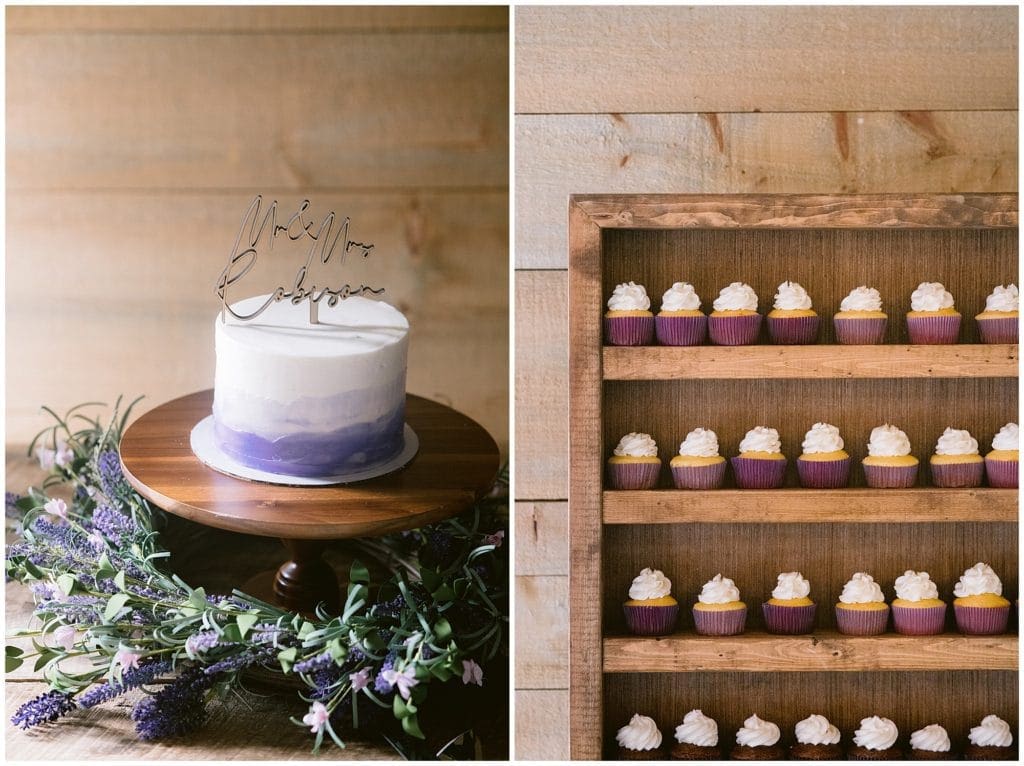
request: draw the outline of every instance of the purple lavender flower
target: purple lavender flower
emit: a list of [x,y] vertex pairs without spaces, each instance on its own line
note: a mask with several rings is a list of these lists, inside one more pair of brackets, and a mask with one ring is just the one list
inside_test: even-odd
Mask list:
[[101,615],[106,603],[104,599],[97,597],[80,595],[62,597],[63,600],[52,600],[40,602],[35,609],[35,615],[51,614],[61,618],[65,624],[102,623]]
[[205,694],[217,680],[216,675],[207,675],[200,666],[193,665],[185,669],[176,679],[154,695],[146,697],[137,703],[132,713],[132,718],[136,723],[136,731],[142,740],[151,740],[187,734],[199,728],[206,720]]
[[324,652],[311,658],[295,663],[292,669],[297,673],[307,674],[316,671],[328,668],[335,664],[330,651],[325,650]]
[[255,665],[268,663],[276,659],[277,651],[274,647],[247,648],[235,655],[221,660],[206,667],[203,672],[211,676],[222,673],[233,672]]
[[97,460],[97,471],[99,475],[100,487],[107,498],[113,500],[131,495],[131,489],[125,479],[122,471],[118,454],[115,450],[109,450],[100,454]]
[[22,496],[16,493],[6,492],[5,495],[5,515],[10,518],[19,518],[23,515],[21,511],[17,506],[17,502],[22,499]]
[[394,652],[390,652],[386,657],[374,681],[374,690],[383,696],[393,692],[393,683],[384,676],[394,669],[397,656]]
[[93,511],[92,522],[93,527],[116,545],[120,545],[124,539],[130,539],[138,530],[132,518],[122,513],[111,505],[101,504]]
[[142,663],[136,668],[123,672],[120,682],[112,682],[95,685],[79,695],[76,701],[81,708],[89,708],[117,697],[129,690],[150,683],[159,676],[171,671],[173,664],[169,661],[149,661]]
[[75,709],[72,695],[61,691],[49,691],[23,704],[11,718],[11,722],[24,730],[40,724],[55,721]]
[[188,637],[185,646],[190,655],[195,655],[207,651],[217,646],[219,638],[218,634],[214,630],[198,632]]
[[334,667],[314,671],[311,678],[313,687],[309,697],[313,700],[325,701],[331,697],[343,675],[339,668]]

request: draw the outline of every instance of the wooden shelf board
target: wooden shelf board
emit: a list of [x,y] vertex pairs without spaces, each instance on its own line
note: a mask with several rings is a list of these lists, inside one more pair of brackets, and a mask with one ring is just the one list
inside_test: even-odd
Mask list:
[[779,346],[765,345],[728,347],[722,346],[669,347],[663,346],[623,347],[603,346],[603,376],[605,380],[653,380],[707,378],[746,379],[773,378],[900,378],[1016,377],[1018,373],[1018,345],[958,345],[893,345],[851,346],[831,345]]
[[859,488],[828,490],[797,489],[757,490],[724,489],[707,491],[696,491],[668,489],[644,491],[606,490],[603,494],[603,524],[662,524],[695,522],[712,523],[803,523],[828,522],[851,523],[1012,522],[1018,521],[1018,491],[1014,489],[946,489],[919,487],[910,489],[881,489]]
[[1018,666],[1018,635],[970,636],[948,633],[935,636],[904,636],[894,633],[868,637],[845,636],[834,631],[821,631],[812,635],[782,636],[754,632],[728,637],[703,637],[689,632],[658,638],[629,636],[605,638],[603,642],[603,671],[607,673],[730,671],[771,671],[775,672],[844,671],[1016,670]]

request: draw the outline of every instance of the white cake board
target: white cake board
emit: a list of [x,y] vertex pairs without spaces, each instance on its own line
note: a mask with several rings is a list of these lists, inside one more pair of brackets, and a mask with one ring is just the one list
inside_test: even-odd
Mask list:
[[414,458],[418,451],[419,443],[417,435],[408,424],[404,424],[404,447],[396,457],[384,463],[365,470],[323,477],[301,477],[272,473],[246,466],[220,449],[215,440],[212,414],[199,422],[191,431],[190,442],[192,451],[203,463],[217,471],[239,479],[289,486],[325,486],[351,483],[376,478],[403,468]]

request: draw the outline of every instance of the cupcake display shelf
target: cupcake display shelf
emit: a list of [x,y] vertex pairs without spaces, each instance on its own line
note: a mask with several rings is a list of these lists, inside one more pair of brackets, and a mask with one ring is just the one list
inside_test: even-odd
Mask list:
[[[1017,282],[1017,195],[598,195],[570,199],[570,666],[571,756],[576,759],[615,757],[615,733],[635,712],[653,717],[661,731],[671,733],[686,712],[697,707],[720,721],[724,746],[732,747],[732,731],[754,712],[787,730],[810,713],[824,714],[849,736],[864,716],[888,715],[904,735],[938,720],[959,740],[989,712],[1016,722],[1018,701],[1016,617],[1008,634],[961,636],[953,619],[952,588],[965,568],[984,561],[1000,574],[1006,598],[1018,596],[1017,489],[935,487],[929,460],[945,428],[968,429],[986,453],[996,432],[1017,417],[1018,346],[982,343],[976,318],[995,286]],[[778,286],[789,279],[805,288],[821,321],[816,344],[771,345],[764,325],[754,346],[612,346],[605,343],[605,302],[623,282],[644,285],[654,302],[677,281],[691,284],[707,314],[718,291],[733,282],[747,283],[758,296],[758,313],[767,314]],[[853,572],[871,572],[891,602],[893,580],[907,569],[929,572],[948,608],[944,632],[930,636],[850,636],[837,633],[834,604]],[[745,434],[759,425],[776,429],[788,464],[780,490],[737,489],[732,465],[720,490],[675,490],[668,463],[684,437],[696,427],[715,430],[722,457],[734,457]],[[665,571],[681,611],[674,632],[661,638],[628,636],[623,608],[632,579],[646,566]],[[920,464],[916,485],[907,489],[868,489],[861,465],[872,429],[887,422],[904,431]],[[816,421],[838,426],[852,463],[847,487],[826,490],[801,489],[796,467],[804,435]],[[906,328],[911,294],[922,282],[942,282],[963,319],[955,345],[912,345]],[[778,573],[795,570],[809,579],[817,612],[812,635],[766,634],[761,610]],[[728,637],[698,637],[689,611],[703,585],[719,571],[734,579],[748,610],[745,633]],[[845,296],[862,284],[878,289],[888,321],[879,345],[838,345],[831,319]],[[653,490],[613,490],[605,466],[618,440],[630,432],[650,434],[662,466]]]

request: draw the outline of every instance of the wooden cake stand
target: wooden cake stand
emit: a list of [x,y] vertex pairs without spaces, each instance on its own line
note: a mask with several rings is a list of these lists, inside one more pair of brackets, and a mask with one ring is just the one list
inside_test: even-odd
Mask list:
[[[336,573],[321,556],[329,541],[359,537],[372,537],[418,527],[463,513],[493,486],[499,466],[499,451],[493,439],[479,424],[447,406],[413,395],[406,395],[406,420],[419,437],[419,452],[406,467],[378,478],[347,485],[298,487],[247,481],[222,474],[202,463],[191,451],[190,430],[211,412],[213,391],[206,390],[170,401],[142,416],[125,431],[120,447],[122,465],[128,481],[142,496],[168,512],[204,525],[247,534],[280,538],[291,556],[273,575],[273,601],[289,610],[309,612],[321,601],[330,611],[339,609],[340,593]],[[261,591],[252,580],[246,589]]]

